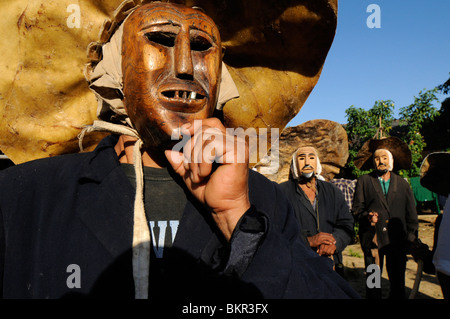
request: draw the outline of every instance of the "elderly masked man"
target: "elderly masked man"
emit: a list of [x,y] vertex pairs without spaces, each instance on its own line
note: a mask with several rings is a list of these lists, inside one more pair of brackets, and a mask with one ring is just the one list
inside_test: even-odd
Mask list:
[[322,256],[333,257],[335,264],[335,269],[342,274],[343,267],[341,253],[350,242],[353,235],[354,219],[350,212],[342,191],[332,184],[323,180],[320,174],[322,169],[317,151],[314,147],[306,146],[298,148],[292,157],[291,166],[290,179],[281,185],[292,204],[304,238],[309,246],[318,254]]
[[96,66],[89,85],[99,99],[99,120],[86,130],[112,131],[92,152],[58,156],[18,165],[0,173],[0,285],[3,298],[50,298],[71,297],[132,298],[220,298],[253,297],[278,298],[325,298],[358,297],[353,290],[320,259],[313,255],[301,241],[297,225],[291,221],[291,207],[275,183],[248,169],[248,153],[239,161],[235,150],[241,141],[235,136],[228,136],[221,122],[212,116],[219,97],[222,51],[219,29],[208,16],[199,10],[169,3],[153,2],[135,8],[103,48],[103,60]]
[[[374,172],[362,176],[358,179],[355,191],[352,213],[359,222],[359,234],[366,267],[376,262],[375,258],[379,259],[380,268],[382,269],[384,257],[386,255],[386,267],[390,283],[390,298],[405,298],[405,284],[406,256],[408,244],[415,241],[418,235],[418,221],[413,192],[407,181],[395,173],[393,169],[409,168],[411,164],[411,155],[407,145],[397,138],[390,137],[379,139],[371,140],[369,144],[369,152],[373,154],[366,162],[373,161]],[[380,289],[367,287],[367,298],[381,298]],[[378,257],[372,254],[374,248],[378,248]]]

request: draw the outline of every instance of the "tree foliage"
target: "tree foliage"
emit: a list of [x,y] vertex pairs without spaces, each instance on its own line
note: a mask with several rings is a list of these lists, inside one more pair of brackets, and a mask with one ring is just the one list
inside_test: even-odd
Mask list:
[[[367,173],[367,171],[362,171],[353,165],[353,160],[364,143],[365,142],[380,133],[387,137],[392,128],[392,123],[394,119],[393,115],[395,106],[393,101],[389,100],[380,100],[375,102],[374,106],[370,110],[365,110],[361,108],[357,108],[352,105],[345,111],[347,120],[347,123],[345,127],[349,141],[349,158],[347,166],[351,174],[357,177]],[[379,130],[381,126],[382,131]]]
[[[352,105],[346,111],[347,124],[345,126],[349,141],[349,160],[347,166],[353,176],[358,177],[369,172],[363,171],[354,166],[353,161],[358,152],[366,141],[373,138],[388,137],[392,130],[392,125],[395,120],[393,116],[395,106],[393,101],[389,100],[381,100],[375,102],[374,106],[368,110],[357,108]],[[422,91],[415,97],[413,103],[400,109],[399,112],[400,128],[396,133],[400,139],[407,143],[412,155],[412,168],[409,170],[403,170],[398,172],[405,177],[409,177],[418,176],[421,162],[423,158],[423,151],[426,145],[422,131],[424,124],[432,122],[439,115],[439,111],[432,105],[438,100],[436,96],[439,88]],[[403,131],[403,134],[398,133]]]
[[441,107],[439,111],[439,116],[432,121],[425,121],[423,128],[423,132],[424,138],[426,142],[426,148],[430,151],[450,151],[450,96],[441,103]]
[[401,125],[407,127],[407,134],[403,141],[407,142],[412,154],[412,166],[411,170],[402,172],[404,173],[402,174],[410,177],[415,176],[419,176],[420,165],[423,158],[423,151],[426,145],[422,131],[423,126],[426,121],[432,121],[439,115],[439,111],[433,106],[434,102],[438,101],[436,94],[438,89],[436,87],[435,89],[419,92],[419,96],[414,98],[414,103],[400,109],[399,116],[400,114]]
[[441,92],[443,94],[449,94],[450,92],[450,77],[446,82],[438,86],[437,85],[437,90]]

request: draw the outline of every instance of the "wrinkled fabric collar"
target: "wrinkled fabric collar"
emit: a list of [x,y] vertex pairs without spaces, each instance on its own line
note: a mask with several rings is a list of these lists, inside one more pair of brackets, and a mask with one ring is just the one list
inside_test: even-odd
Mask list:
[[81,179],[85,179],[100,183],[109,173],[120,165],[119,161],[115,152],[114,147],[118,141],[119,135],[109,135],[101,140],[95,149],[91,152],[87,153],[87,157],[83,165],[82,175],[80,177]]

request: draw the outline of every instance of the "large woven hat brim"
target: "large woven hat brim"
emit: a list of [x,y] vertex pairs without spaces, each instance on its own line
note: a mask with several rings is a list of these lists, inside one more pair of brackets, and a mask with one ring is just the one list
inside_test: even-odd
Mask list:
[[392,153],[394,162],[393,170],[410,169],[412,164],[412,159],[411,152],[407,144],[398,138],[396,137],[385,137],[387,138],[376,139],[372,139],[365,142],[358,153],[354,160],[354,163],[356,167],[362,170],[369,170],[374,168],[373,163],[373,156],[374,152],[378,149],[387,149]]
[[373,165],[371,160],[372,156],[372,154],[369,150],[369,144],[370,140],[367,140],[362,146],[355,157],[353,161],[354,165],[359,169],[364,171],[369,170],[373,168]]
[[448,195],[450,192],[450,152],[437,152],[428,154],[423,161],[420,168],[420,181],[421,185],[431,191],[441,195]]

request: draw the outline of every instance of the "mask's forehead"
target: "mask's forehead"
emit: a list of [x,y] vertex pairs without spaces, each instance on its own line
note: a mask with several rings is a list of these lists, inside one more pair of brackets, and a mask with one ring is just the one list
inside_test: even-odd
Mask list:
[[388,156],[388,151],[384,149],[377,149],[374,153],[374,155],[375,157]]
[[176,27],[186,27],[192,30],[198,30],[206,33],[210,35],[215,43],[220,42],[220,35],[217,27],[213,20],[203,13],[195,9],[169,4],[157,3],[159,4],[149,4],[139,8],[134,12],[130,18],[137,25],[136,27],[141,31],[153,26],[157,26],[172,25]]
[[317,156],[316,151],[313,147],[302,147],[298,149],[297,154],[298,158],[299,156],[312,155]]

